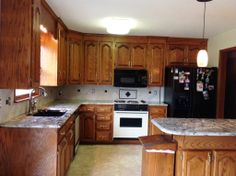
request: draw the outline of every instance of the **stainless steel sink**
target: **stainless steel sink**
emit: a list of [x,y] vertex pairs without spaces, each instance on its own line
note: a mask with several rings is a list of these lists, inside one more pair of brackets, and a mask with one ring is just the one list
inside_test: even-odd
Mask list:
[[45,109],[42,109],[38,110],[35,114],[34,112],[33,116],[62,116],[67,112],[64,110],[59,110]]

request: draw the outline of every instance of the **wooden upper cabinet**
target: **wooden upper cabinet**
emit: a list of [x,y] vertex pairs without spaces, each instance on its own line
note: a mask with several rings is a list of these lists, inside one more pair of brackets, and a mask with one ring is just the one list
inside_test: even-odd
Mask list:
[[146,68],[146,44],[133,44],[132,48],[131,49],[131,67],[133,68],[135,68],[139,69],[138,68],[142,69]]
[[126,43],[116,43],[116,56],[115,65],[116,63],[115,67],[118,68],[130,68],[131,66],[131,57],[130,46],[131,48],[130,44]]
[[184,63],[186,59],[185,52],[186,54],[186,46],[182,45],[169,45],[167,49],[167,65],[173,64],[177,64],[178,65]]
[[64,27],[61,23],[62,22],[58,22],[57,30],[58,34],[58,85],[62,85],[66,84],[67,70],[67,65],[66,48],[66,31]]
[[99,84],[104,85],[112,85],[113,66],[113,46],[112,42],[100,42],[99,47],[100,56],[99,59]]
[[194,45],[192,46],[188,46],[188,50],[187,59],[188,61],[187,62],[193,65],[196,65],[198,51],[202,49],[202,48],[206,48],[203,46],[198,45]]
[[213,176],[224,176],[222,175],[229,176],[235,176],[236,174],[236,151],[214,151],[213,156],[214,161],[213,164]]
[[149,75],[148,84],[150,86],[159,86],[163,85],[163,79],[164,61],[164,55],[165,45],[163,44],[153,44],[149,45],[148,49],[147,66]]
[[209,151],[183,151],[182,162],[182,168],[184,168],[179,171],[180,172],[182,173],[177,173],[178,176],[210,176],[211,174],[211,168],[210,166],[211,162],[210,155],[211,157],[211,152]]
[[199,50],[204,48],[205,50],[207,47],[207,40],[203,39],[198,39],[178,38],[169,38],[169,39],[167,42],[166,66],[173,65],[189,65],[196,66],[197,54]]
[[84,57],[85,61],[84,76],[84,83],[87,84],[96,84],[98,79],[98,72],[97,68],[98,62],[98,42],[96,41],[85,41],[84,51],[85,55]]
[[115,46],[115,54],[116,52],[115,59],[115,67],[118,68],[128,68],[141,69],[145,69],[146,67],[146,44],[134,43],[121,42],[117,42]]
[[69,40],[68,43],[68,59],[69,61],[68,66],[68,83],[71,84],[79,84],[83,82],[83,69],[84,65],[83,63],[82,46],[82,41],[78,40],[77,41],[73,40]]
[[0,17],[1,21],[0,44],[1,48],[0,57],[0,88],[12,89],[17,88],[26,88],[37,87],[39,86],[40,64],[40,19],[41,13],[40,0],[24,0],[17,2],[13,0],[1,0],[1,12]]

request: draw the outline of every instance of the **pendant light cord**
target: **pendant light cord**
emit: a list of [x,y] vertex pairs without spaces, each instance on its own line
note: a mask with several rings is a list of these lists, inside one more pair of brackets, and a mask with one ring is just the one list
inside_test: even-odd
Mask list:
[[206,2],[204,2],[204,7],[203,20],[203,32],[202,37],[204,40],[205,34],[205,30],[206,16]]

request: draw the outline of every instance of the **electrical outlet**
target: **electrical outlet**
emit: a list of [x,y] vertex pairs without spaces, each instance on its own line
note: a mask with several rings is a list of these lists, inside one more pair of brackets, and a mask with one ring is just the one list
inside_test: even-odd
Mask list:
[[0,109],[2,106],[2,99],[0,97]]
[[157,95],[157,90],[154,90],[153,93],[153,95]]
[[11,103],[11,97],[8,97],[6,100],[6,105],[9,105],[10,107]]

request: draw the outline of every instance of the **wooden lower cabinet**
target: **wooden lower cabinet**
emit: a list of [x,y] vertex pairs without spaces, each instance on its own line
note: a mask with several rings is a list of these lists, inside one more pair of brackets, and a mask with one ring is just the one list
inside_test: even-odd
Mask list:
[[60,176],[64,176],[66,173],[66,154],[67,142],[66,138],[62,138],[64,139],[58,144],[58,152],[57,167],[57,175]]
[[166,117],[167,115],[167,106],[164,106],[157,105],[153,106],[149,106],[149,130],[148,134],[151,135],[165,134],[163,132],[159,130],[156,126],[151,123],[151,120],[155,118]]
[[215,176],[236,176],[236,151],[214,151],[213,154],[213,170],[212,175]]
[[113,106],[111,105],[81,105],[80,110],[80,141],[86,143],[102,143],[111,142],[113,139]]
[[187,176],[210,176],[211,172],[210,173],[211,156],[211,152],[209,151],[183,151],[182,154],[182,166],[181,173],[180,173],[176,175]]
[[95,138],[95,114],[91,112],[84,112],[80,114],[80,141],[83,142],[94,142]]

